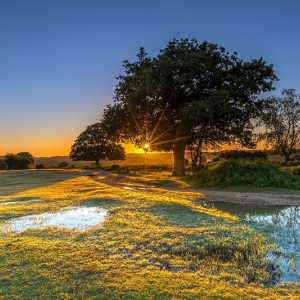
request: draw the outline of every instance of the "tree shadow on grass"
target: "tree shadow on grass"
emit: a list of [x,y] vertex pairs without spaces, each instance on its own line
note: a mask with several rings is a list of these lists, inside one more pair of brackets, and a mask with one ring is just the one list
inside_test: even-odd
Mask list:
[[96,198],[94,199],[89,199],[80,203],[80,207],[81,206],[93,207],[98,206],[109,209],[109,208],[113,208],[121,206],[125,204],[127,202],[119,200],[114,200],[107,198]]
[[12,193],[20,192],[25,190],[39,187],[46,186],[83,175],[82,173],[74,171],[46,170],[23,170],[21,171],[8,171],[0,172],[0,196],[4,196],[8,195]]
[[189,227],[194,227],[206,225],[220,224],[225,223],[224,218],[212,217],[207,214],[198,212],[186,206],[175,204],[157,204],[147,209],[152,213],[165,219],[170,223],[178,226]]

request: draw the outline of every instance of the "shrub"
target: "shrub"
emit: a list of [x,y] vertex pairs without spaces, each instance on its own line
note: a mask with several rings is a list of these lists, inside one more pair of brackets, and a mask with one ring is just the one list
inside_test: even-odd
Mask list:
[[288,166],[300,166],[300,160],[291,160],[293,161],[289,161],[287,165]]
[[60,168],[67,168],[69,165],[69,163],[65,161],[61,162],[60,162],[57,167]]
[[121,169],[120,165],[116,164],[112,164],[110,167],[110,170],[113,171],[119,171]]
[[197,175],[197,181],[199,185],[206,186],[224,186],[245,185],[249,185],[259,187],[276,187],[298,189],[300,188],[300,180],[298,176],[294,176],[289,174],[278,166],[270,162],[258,160],[251,160],[231,159],[213,163],[209,166],[199,171]]
[[4,160],[0,160],[0,170],[7,170],[8,168],[6,162]]
[[233,150],[231,151],[225,151],[220,153],[219,158],[222,159],[245,159],[249,160],[264,159],[268,159],[268,155],[266,152],[262,151],[239,151]]
[[36,167],[36,169],[45,169],[45,168],[44,164],[37,164]]
[[7,169],[12,170],[24,169],[28,169],[30,165],[31,165],[34,163],[34,159],[32,155],[30,153],[26,152],[22,152],[15,155],[16,154],[6,154],[6,157],[5,155],[4,160],[7,166]]
[[284,170],[287,172],[292,175],[300,175],[300,165],[289,165],[288,167],[284,167]]

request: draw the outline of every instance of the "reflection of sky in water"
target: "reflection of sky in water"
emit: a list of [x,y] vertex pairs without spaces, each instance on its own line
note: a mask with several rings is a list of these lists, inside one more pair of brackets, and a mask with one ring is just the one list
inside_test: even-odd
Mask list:
[[219,209],[238,215],[243,220],[260,232],[271,239],[279,248],[282,253],[270,255],[270,258],[281,267],[283,274],[281,279],[284,281],[300,281],[300,207],[294,206],[287,207],[279,206],[262,207],[256,206],[248,206],[226,203],[219,203],[215,202],[213,206]]
[[247,213],[244,217],[245,221],[251,224],[260,231],[261,231],[271,238],[280,248],[283,254],[273,259],[282,266],[283,274],[282,280],[300,280],[300,207],[289,207],[278,211],[269,215],[258,215]]
[[74,207],[65,209],[52,213],[46,213],[26,216],[12,219],[7,222],[1,229],[2,232],[20,232],[24,231],[28,229],[36,229],[43,228],[51,226],[59,227],[69,229],[76,229],[82,231],[86,230],[90,227],[94,226],[104,221],[107,215],[107,210],[103,208],[97,207]]

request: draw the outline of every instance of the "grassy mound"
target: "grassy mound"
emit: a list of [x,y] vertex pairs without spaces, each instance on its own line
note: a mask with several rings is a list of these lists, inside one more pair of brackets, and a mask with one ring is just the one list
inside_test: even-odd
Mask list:
[[257,187],[272,187],[294,189],[300,189],[300,177],[289,173],[282,169],[277,165],[264,160],[250,160],[232,159],[217,162],[210,164],[208,167],[201,169],[197,175],[197,184],[204,186],[238,186],[249,185]]

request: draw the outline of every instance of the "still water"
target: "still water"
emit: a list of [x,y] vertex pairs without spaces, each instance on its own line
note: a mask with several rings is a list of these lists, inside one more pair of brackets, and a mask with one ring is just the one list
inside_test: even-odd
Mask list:
[[36,229],[49,227],[51,226],[68,229],[75,229],[81,231],[87,230],[89,228],[103,223],[108,214],[108,210],[100,207],[85,207],[71,207],[61,210],[57,212],[50,212],[39,214],[30,215],[12,219],[5,223],[1,228],[1,232],[13,232],[15,233],[22,232],[29,229]]
[[215,202],[210,205],[216,208],[239,216],[241,220],[257,230],[258,232],[263,234],[267,237],[279,247],[280,254],[270,256],[271,260],[280,266],[282,273],[281,281],[300,281],[300,206],[247,206],[235,204],[219,202]]

